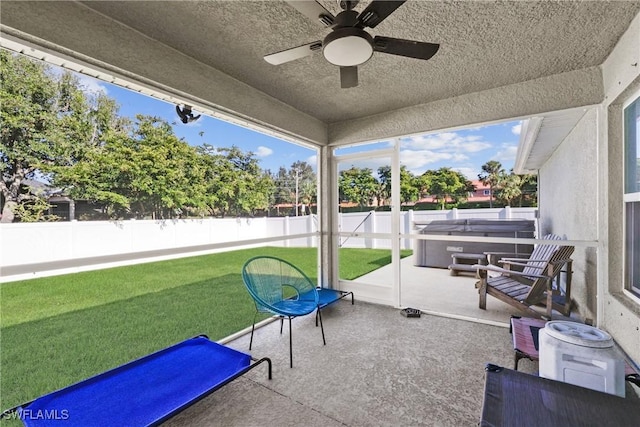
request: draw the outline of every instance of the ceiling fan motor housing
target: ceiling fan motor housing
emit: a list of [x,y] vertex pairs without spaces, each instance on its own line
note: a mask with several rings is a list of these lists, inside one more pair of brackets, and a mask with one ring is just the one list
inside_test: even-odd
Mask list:
[[330,63],[339,67],[341,88],[350,88],[358,86],[358,66],[368,61],[372,56],[374,51],[382,53],[424,60],[428,60],[438,52],[439,44],[387,37],[378,35],[374,38],[364,30],[365,27],[373,29],[397,10],[406,0],[389,1],[375,0],[369,2],[362,12],[358,13],[354,8],[359,2],[355,0],[337,0],[342,11],[334,17],[318,0],[314,1],[284,0],[312,21],[318,21],[325,27],[331,28],[332,32],[321,41],[317,41],[264,56],[266,61],[274,65],[278,65],[308,56],[322,49],[324,58]]
[[373,51],[373,39],[365,30],[355,27],[345,27],[336,29],[326,36],[323,42],[323,56],[331,63],[338,66],[355,66],[364,63],[371,58]]

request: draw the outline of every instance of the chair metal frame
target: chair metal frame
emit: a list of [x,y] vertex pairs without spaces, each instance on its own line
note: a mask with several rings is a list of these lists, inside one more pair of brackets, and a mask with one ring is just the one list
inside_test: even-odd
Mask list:
[[320,311],[324,308],[350,295],[351,297],[351,305],[354,305],[354,296],[353,292],[321,287],[319,286],[315,289],[317,289],[319,296],[319,306],[318,310],[316,314],[316,328],[318,325],[318,319]]
[[[326,342],[322,320],[321,309],[329,304],[321,304],[317,287],[311,281],[299,268],[287,261],[273,256],[258,256],[250,259],[245,263],[242,269],[243,281],[256,306],[252,327],[249,350],[252,348],[256,317],[258,313],[270,313],[280,318],[280,333],[282,334],[285,317],[289,322],[289,343],[290,367],[293,368],[292,335],[291,320],[296,317],[304,316],[316,311],[316,321],[320,324],[324,346]],[[294,277],[283,275],[284,271],[295,275],[295,280],[284,282],[274,282],[274,278],[278,276],[289,278]],[[280,271],[267,272],[266,267],[279,267]],[[263,272],[252,271],[259,263]],[[295,295],[291,296],[285,296],[287,290],[294,291]],[[264,280],[257,280],[259,275]],[[270,289],[263,289],[269,285]],[[266,280],[264,276],[269,276]]]

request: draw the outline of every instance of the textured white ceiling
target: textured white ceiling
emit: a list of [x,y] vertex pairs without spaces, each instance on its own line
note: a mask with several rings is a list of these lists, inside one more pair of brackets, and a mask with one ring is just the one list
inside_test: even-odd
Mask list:
[[[526,1],[504,2],[470,1],[408,1],[374,29],[367,29],[373,35],[381,35],[442,44],[440,50],[431,60],[424,61],[376,52],[371,60],[359,67],[360,83],[357,88],[340,89],[338,68],[326,62],[321,53],[279,66],[270,65],[263,60],[264,55],[321,39],[331,31],[310,20],[284,2],[217,1],[197,2],[108,2],[87,2],[90,7],[200,61],[224,72],[327,123],[331,123],[451,97],[601,64],[640,8],[637,2],[576,1]],[[335,1],[322,1],[324,7],[336,14],[340,11]],[[361,11],[368,2],[361,2],[356,9]]]
[[[340,89],[338,68],[326,62],[320,53],[278,66],[271,65],[262,59],[264,55],[322,39],[330,30],[310,20],[284,1],[144,1],[16,2],[2,0],[0,19],[4,30],[20,37],[27,33],[31,41],[42,39],[60,51],[68,50],[110,64],[168,87],[179,87],[180,91],[246,115],[256,112],[257,120],[300,136],[313,127],[319,135],[328,127],[338,141],[361,121],[385,113],[394,123],[370,137],[387,136],[395,131],[402,132],[401,118],[403,109],[442,102],[455,106],[457,101],[472,94],[593,67],[602,63],[640,9],[639,1],[408,1],[369,33],[441,44],[440,51],[430,60],[424,61],[376,52],[368,62],[359,67],[359,87]],[[320,1],[333,14],[340,12],[336,1]],[[307,135],[307,139],[320,141],[331,137]],[[406,120],[421,121],[423,114],[417,113]],[[222,83],[228,86],[227,92],[211,87]],[[281,110],[297,113],[286,120]],[[369,3],[363,1],[356,8],[361,11]],[[424,124],[417,124],[413,128],[423,130]]]

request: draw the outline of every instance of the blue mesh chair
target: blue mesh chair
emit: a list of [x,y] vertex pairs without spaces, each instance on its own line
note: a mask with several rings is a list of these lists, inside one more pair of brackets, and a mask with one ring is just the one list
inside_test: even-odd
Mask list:
[[[303,272],[288,262],[278,258],[267,256],[258,256],[247,261],[242,268],[242,275],[244,283],[256,306],[256,315],[260,312],[281,316],[281,334],[284,318],[288,318],[289,322],[290,342],[290,364],[293,368],[292,357],[292,341],[291,322],[292,318],[310,314],[317,310],[317,317],[321,326],[323,342],[326,346],[321,314],[319,310],[321,304],[318,292],[315,286]],[[254,317],[249,348],[251,349],[255,324],[255,314]]]

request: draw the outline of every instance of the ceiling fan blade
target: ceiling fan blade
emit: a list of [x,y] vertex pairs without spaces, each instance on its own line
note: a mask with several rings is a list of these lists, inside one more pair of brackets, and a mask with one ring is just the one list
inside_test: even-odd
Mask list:
[[312,54],[316,51],[321,50],[322,46],[322,41],[317,41],[312,43],[311,43],[300,46],[264,56],[265,61],[266,61],[273,65],[278,65],[298,59],[308,56]]
[[358,86],[358,73],[357,66],[349,66],[347,67],[340,67],[340,72],[341,88],[350,88]]
[[330,27],[334,22],[335,17],[320,4],[315,1],[287,1],[287,3],[306,16],[310,19],[315,22],[319,22],[325,27]]
[[364,26],[372,28],[376,26],[390,15],[399,7],[404,4],[406,0],[399,1],[373,0],[362,12],[358,17],[358,21]]
[[421,42],[380,36],[376,36],[374,39],[373,46],[375,51],[418,59],[427,60],[434,56],[438,52],[440,45],[431,43]]

